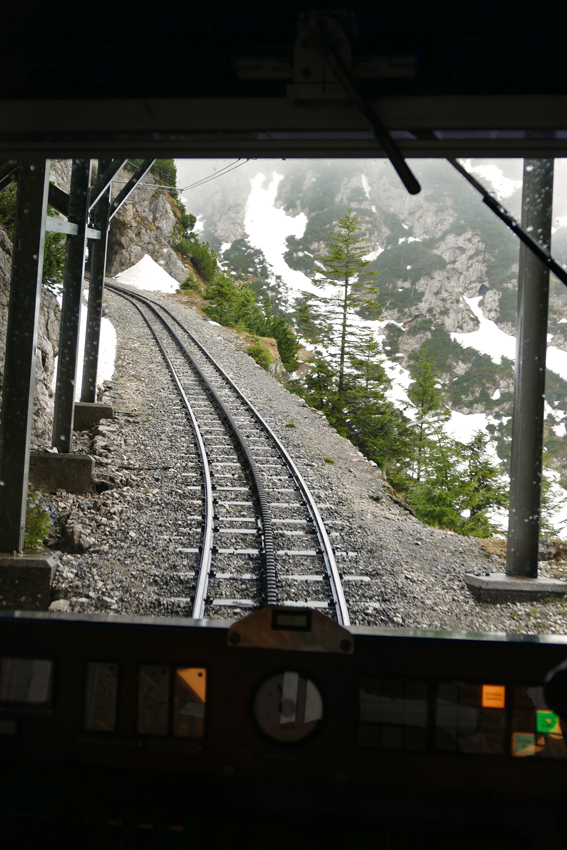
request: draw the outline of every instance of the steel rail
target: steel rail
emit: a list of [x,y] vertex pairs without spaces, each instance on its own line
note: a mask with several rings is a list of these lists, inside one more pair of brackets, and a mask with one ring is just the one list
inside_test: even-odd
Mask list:
[[[284,446],[256,409],[240,390],[206,349],[169,309],[160,304],[156,305],[171,317],[191,339],[203,354],[220,373],[236,394],[250,411],[260,426],[277,447],[300,491],[315,528],[319,544],[329,580],[337,617],[339,624],[346,626],[350,625],[350,618],[340,576],[330,541],[325,527],[315,501],[306,483],[293,460]],[[134,296],[152,305],[156,303],[143,296],[137,294]],[[120,289],[113,285],[109,286],[114,289]]]
[[[250,473],[260,512],[261,550],[264,562],[266,597],[267,604],[277,604],[278,600],[276,576],[276,563],[273,524],[266,494],[259,469],[248,445],[234,418],[212,385],[180,338],[156,308],[155,303],[143,296],[123,290],[119,287],[106,283],[106,287],[124,297],[141,301],[150,309],[163,324],[194,370],[227,424],[235,439]],[[192,339],[192,335],[170,314]]]
[[196,619],[203,619],[211,568],[213,542],[214,508],[210,467],[202,435],[193,410],[173,364],[162,343],[148,319],[133,298],[117,292],[122,297],[138,310],[154,337],[170,371],[181,397],[192,424],[203,472],[204,506],[204,530],[201,548],[201,555],[196,589],[193,602],[192,617]]

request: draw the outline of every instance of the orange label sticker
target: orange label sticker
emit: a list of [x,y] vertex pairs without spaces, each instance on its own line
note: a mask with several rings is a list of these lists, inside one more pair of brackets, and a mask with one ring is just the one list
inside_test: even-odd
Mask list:
[[482,685],[482,708],[492,708],[503,709],[505,706],[505,686],[501,685]]

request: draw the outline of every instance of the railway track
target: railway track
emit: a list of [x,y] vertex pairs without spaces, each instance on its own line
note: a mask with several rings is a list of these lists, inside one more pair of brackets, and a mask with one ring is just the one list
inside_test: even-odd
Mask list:
[[186,471],[187,526],[179,553],[196,559],[191,596],[192,616],[200,619],[211,613],[210,606],[247,610],[262,604],[300,605],[325,610],[342,625],[350,624],[348,607],[330,540],[315,500],[294,461],[266,421],[203,346],[169,309],[147,297],[107,282],[106,289],[129,302],[138,310],[154,337],[177,388],[190,426],[195,449]]

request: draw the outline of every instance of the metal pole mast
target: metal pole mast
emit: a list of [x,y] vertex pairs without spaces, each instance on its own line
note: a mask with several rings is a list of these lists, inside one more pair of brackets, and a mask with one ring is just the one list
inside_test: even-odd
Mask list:
[[27,501],[29,457],[35,381],[36,350],[41,290],[50,165],[50,159],[21,162],[18,171],[18,187],[4,372],[4,380],[0,426],[0,552],[20,552],[23,546]]
[[88,206],[91,165],[90,160],[73,160],[68,221],[78,226],[78,235],[68,235],[67,238],[60,331],[60,341],[54,409],[52,444],[59,452],[68,453],[72,452],[76,374],[80,317],[87,234]]
[[[94,228],[100,231],[100,240],[91,242],[92,259],[87,316],[81,397],[81,402],[96,403],[96,384],[102,312],[102,302],[107,254],[110,208],[111,182],[94,207],[93,216]],[[100,178],[110,166],[112,161],[99,161],[98,174]]]
[[[549,269],[522,244],[520,248],[518,283],[518,305],[515,382],[510,487],[509,521],[506,575],[537,579],[541,491],[548,308],[549,296]],[[540,242],[549,249],[551,236],[554,161],[550,160],[524,160],[521,224]]]

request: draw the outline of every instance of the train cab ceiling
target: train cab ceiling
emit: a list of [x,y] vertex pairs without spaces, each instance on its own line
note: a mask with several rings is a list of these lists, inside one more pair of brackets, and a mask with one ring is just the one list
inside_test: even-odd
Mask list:
[[0,129],[0,152],[5,155],[75,156],[80,154],[165,152],[177,156],[367,156],[387,154],[392,145],[404,156],[564,156],[567,145],[567,68],[564,61],[562,13],[543,4],[524,14],[513,4],[423,2],[377,3],[369,1],[308,3],[217,0],[200,4],[173,3],[144,10],[129,4],[53,4],[37,0],[3,12],[5,39],[1,56],[0,92],[3,120]]

